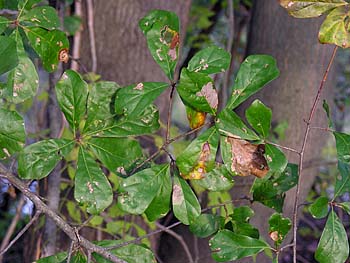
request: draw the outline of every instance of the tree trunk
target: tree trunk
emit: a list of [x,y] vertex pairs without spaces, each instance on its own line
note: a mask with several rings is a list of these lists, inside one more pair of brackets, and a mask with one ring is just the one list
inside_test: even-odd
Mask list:
[[[256,97],[272,109],[274,125],[283,121],[288,121],[285,139],[280,144],[300,150],[306,126],[304,121],[308,118],[314,99],[331,55],[333,46],[319,44],[317,36],[322,19],[297,19],[292,17],[274,0],[254,1],[247,51],[248,54],[268,54],[273,56],[276,60],[281,73],[279,78],[273,81],[253,98],[243,105],[239,110],[240,115],[243,116],[244,110]],[[316,130],[312,130],[306,147],[305,162],[315,159],[320,158],[319,154],[327,138],[327,134]],[[268,218],[272,210],[256,203],[254,208],[256,216],[252,223],[258,227],[264,237],[268,240]],[[318,172],[317,168],[304,170],[301,185],[300,201],[302,202],[306,197]],[[284,206],[284,216],[292,217],[295,194],[295,187],[287,193]],[[326,118],[321,106],[322,101],[316,111],[312,126],[327,127]],[[237,183],[243,187],[239,189],[235,188],[234,198],[247,192],[252,183],[247,181],[242,184]],[[323,98],[330,98],[332,93],[332,73],[324,90]],[[298,163],[298,155],[289,152],[285,152],[290,163]],[[258,262],[271,262],[271,259],[259,259]]]

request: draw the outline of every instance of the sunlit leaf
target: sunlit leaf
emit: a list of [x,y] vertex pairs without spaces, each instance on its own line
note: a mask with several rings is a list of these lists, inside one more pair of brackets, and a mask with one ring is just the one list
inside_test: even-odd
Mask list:
[[173,185],[172,202],[173,210],[175,217],[183,223],[183,224],[188,225],[192,223],[199,216],[201,212],[201,208],[198,200],[191,188],[185,180],[180,177],[175,176]]
[[18,164],[18,170],[19,174],[22,178],[29,179],[40,179],[46,177],[56,166],[58,162],[72,150],[74,145],[73,141],[61,139],[51,139],[47,140],[44,140],[30,145],[24,148],[19,157]]
[[348,4],[346,1],[342,0],[280,0],[280,4],[285,8],[286,8],[290,15],[291,15],[298,18],[306,18],[317,17],[334,8],[346,5]]
[[292,224],[290,219],[282,217],[282,215],[278,213],[274,213],[269,219],[269,234],[270,238],[274,241],[277,246],[281,245],[282,242],[288,233],[291,228]]
[[209,242],[210,247],[213,253],[212,256],[215,260],[219,262],[223,262],[240,259],[245,257],[254,255],[269,247],[269,245],[262,240],[256,239],[246,236],[236,234],[228,230],[222,230],[217,233]]
[[327,216],[329,209],[329,199],[326,197],[322,196],[318,198],[310,205],[309,210],[309,211],[314,218],[323,218]]
[[269,136],[269,132],[271,125],[272,112],[270,108],[266,107],[261,101],[257,100],[255,100],[245,112],[246,118],[249,123],[258,133],[262,135],[263,138],[267,138]]
[[1,122],[0,129],[0,158],[3,159],[9,157],[16,152],[20,151],[24,145],[25,139],[24,119],[15,111],[10,111],[6,109],[0,109],[0,118]]
[[343,225],[334,211],[332,210],[329,215],[315,254],[315,258],[318,262],[323,263],[336,263],[345,262],[349,255],[349,245],[346,231]]
[[279,76],[279,71],[277,67],[275,59],[273,57],[266,55],[250,55],[245,59],[241,65],[236,77],[231,97],[226,107],[232,110],[238,106],[249,97],[261,89],[265,85]]
[[215,46],[210,46],[196,53],[189,62],[187,69],[190,71],[198,72],[210,74],[223,72],[229,68],[231,58],[231,54],[219,47]]
[[147,40],[148,47],[154,59],[162,69],[170,80],[173,80],[175,68],[178,60],[179,40],[179,20],[176,14],[172,12],[163,10],[154,10],[149,13],[143,18],[139,21],[139,25],[141,29],[145,35]]
[[77,201],[82,204],[86,205],[88,213],[93,214],[98,214],[106,208],[112,203],[113,195],[111,186],[108,180],[103,172],[95,161],[92,157],[84,148],[80,147],[79,152],[77,164],[77,168],[75,178],[75,183],[74,196]]
[[28,25],[41,27],[50,30],[58,29],[60,25],[59,16],[58,18],[57,11],[52,7],[48,6],[44,5],[46,6],[39,6],[32,9],[26,12],[18,18],[20,22],[24,23],[24,25]]

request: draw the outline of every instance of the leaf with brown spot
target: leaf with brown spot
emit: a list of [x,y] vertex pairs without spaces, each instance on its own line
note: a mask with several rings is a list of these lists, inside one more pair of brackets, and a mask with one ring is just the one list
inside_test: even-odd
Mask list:
[[186,107],[186,113],[189,124],[191,129],[195,129],[203,125],[205,122],[206,117],[207,113],[199,111],[197,111],[191,107],[187,106]]
[[223,141],[223,148],[225,147],[223,154],[223,158],[226,165],[228,165],[231,172],[237,175],[242,176],[246,176],[253,175],[257,177],[262,178],[268,173],[269,169],[267,162],[264,156],[265,150],[265,146],[261,144],[257,145],[253,144],[248,141],[241,139],[230,137],[226,137]]

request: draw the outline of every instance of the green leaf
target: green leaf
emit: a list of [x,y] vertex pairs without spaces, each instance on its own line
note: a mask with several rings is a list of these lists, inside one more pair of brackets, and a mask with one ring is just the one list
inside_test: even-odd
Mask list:
[[26,147],[24,149],[20,154],[18,162],[18,171],[20,176],[25,179],[40,179],[48,176],[50,172],[54,169],[59,161],[65,156],[70,153],[74,145],[73,141],[62,139],[50,139],[37,142]]
[[318,219],[326,217],[328,213],[329,209],[329,201],[327,197],[323,197],[321,196],[314,201],[309,208],[309,211],[313,217]]
[[200,179],[204,177],[206,173],[211,171],[215,165],[215,161],[219,140],[219,135],[214,127],[207,130],[190,143],[186,149],[177,157],[176,162],[182,177],[188,179]]
[[189,227],[190,231],[198,237],[203,238],[205,238],[215,233],[219,230],[220,225],[223,218],[219,216],[210,214],[202,214],[195,219],[190,225]]
[[59,53],[64,50],[68,50],[69,46],[69,42],[64,32],[57,30],[48,31],[48,30],[38,27],[25,27],[24,30],[26,34],[31,45],[41,59],[43,64],[44,69],[48,71],[48,72],[52,72],[56,70],[59,62]]
[[337,132],[333,132],[336,142],[337,156],[338,160],[344,163],[350,163],[350,135],[348,134]]
[[5,36],[0,36],[0,62],[1,60],[0,67],[0,75],[1,75],[9,71],[17,66],[18,62],[17,49],[15,40],[9,37]]
[[349,11],[348,6],[343,6],[345,7],[340,7],[333,10],[329,13],[324,21],[321,26],[318,37],[320,42],[324,44],[334,44],[343,48],[350,48],[350,35],[348,21],[350,19],[349,15],[350,15]]
[[62,263],[66,262],[67,256],[68,258],[68,253],[66,252],[61,252],[54,255],[47,257],[36,260],[36,263]]
[[87,117],[84,128],[84,133],[90,131],[95,131],[101,129],[110,125],[114,123],[114,115],[112,111],[114,102],[113,101],[115,94],[119,87],[115,82],[102,81],[97,83],[92,84],[89,94],[87,102]]
[[[128,178],[124,179],[120,185],[119,192],[118,204],[121,209],[126,212],[133,214],[143,214],[150,205],[157,195],[162,185],[166,184],[166,180],[165,177],[169,177],[168,168],[169,170],[169,165],[157,165],[150,168],[141,171],[136,173]],[[151,214],[155,213],[151,209]]]
[[154,59],[162,69],[170,80],[173,80],[175,68],[178,60],[179,40],[179,19],[175,13],[163,10],[154,10],[149,13],[143,18],[139,21],[139,25],[145,36],[146,36],[148,47]]
[[271,123],[272,113],[271,109],[265,106],[261,101],[257,100],[255,100],[245,112],[246,118],[248,122],[263,138],[267,138],[269,135],[269,131],[271,127]]
[[275,213],[270,216],[269,221],[269,231],[271,239],[275,242],[276,246],[280,246],[282,242],[288,233],[291,228],[292,224],[290,219],[282,217],[282,215],[278,213]]
[[347,192],[350,192],[350,165],[349,163],[345,163],[341,161],[338,161],[338,169],[340,173],[340,176],[337,177],[336,183],[335,187],[333,200],[337,197]]
[[32,8],[35,5],[43,1],[41,0],[18,0],[18,9],[20,10],[24,9],[28,10]]
[[190,107],[185,105],[186,113],[190,128],[193,129],[199,128],[200,126],[204,125],[207,113],[195,110],[194,108]]
[[185,180],[177,176],[174,177],[172,199],[173,211],[176,218],[184,224],[187,225],[192,224],[201,213],[201,208],[198,200],[196,196],[190,187]]
[[78,156],[77,167],[75,178],[75,186],[74,197],[78,202],[87,206],[87,212],[91,214],[98,214],[106,208],[112,203],[113,195],[111,186],[108,180],[103,172],[95,161],[90,155],[84,148],[80,147]]
[[266,159],[268,163],[270,170],[271,173],[283,173],[287,167],[288,161],[286,157],[282,151],[278,148],[272,145],[268,144],[266,144],[265,147],[265,153]]
[[231,218],[235,221],[239,222],[240,223],[245,223],[249,222],[249,220],[253,217],[254,213],[254,212],[250,207],[246,206],[242,206],[234,209],[233,213],[231,216]]
[[210,74],[218,73],[223,72],[228,69],[229,65],[230,65],[231,55],[230,53],[219,47],[215,46],[210,46],[196,53],[189,62],[187,68],[189,71]]
[[240,207],[234,208],[233,212],[230,216],[231,219],[225,226],[226,229],[230,230],[236,234],[247,236],[254,238],[259,238],[259,231],[249,223],[250,218],[254,215],[254,211],[249,207],[247,206],[244,206]]
[[17,44],[18,64],[14,69],[9,72],[7,80],[7,89],[9,94],[8,100],[14,103],[20,103],[32,97],[36,94],[39,84],[39,78],[35,67],[32,61],[28,57],[25,52],[22,41],[18,30],[15,30],[13,36]]
[[348,257],[349,253],[349,245],[346,231],[343,225],[334,211],[332,210],[329,215],[315,254],[315,258],[318,262],[323,263],[336,263],[345,262]]
[[64,19],[63,23],[65,32],[70,36],[76,35],[74,34],[79,31],[82,25],[82,21],[80,17],[78,16],[72,15],[74,16],[65,16]]
[[209,172],[206,173],[204,177],[200,180],[195,181],[202,187],[210,191],[224,191],[228,190],[232,188],[234,184],[234,181],[232,177],[229,172],[224,165],[221,165],[217,164],[215,168]]
[[210,77],[203,73],[191,72],[185,68],[181,70],[180,82],[178,86],[177,85],[177,90],[181,98],[185,105],[193,108],[198,111],[207,112],[215,115],[217,110],[218,104],[218,96],[217,92],[214,87],[214,82]]
[[231,110],[227,108],[226,108],[218,115],[218,119],[216,123],[216,126],[219,132],[223,135],[231,137],[244,139],[247,140],[259,140],[259,137],[250,129],[246,126],[238,115]]
[[325,110],[327,116],[328,122],[328,126],[329,128],[333,128],[334,127],[331,116],[330,112],[330,108],[326,100],[323,100],[323,105],[322,105],[324,110]]
[[87,88],[87,84],[83,80],[79,74],[72,70],[67,70],[62,76],[60,80],[56,83],[56,93],[59,105],[67,120],[75,135],[80,123],[84,117],[86,110]]
[[170,205],[172,188],[172,184],[170,175],[170,171],[169,168],[166,172],[157,177],[157,181],[158,187],[156,195],[146,210],[145,213],[149,221],[154,221],[157,219],[166,215],[170,209]]
[[48,30],[52,30],[57,29],[60,27],[60,23],[59,18],[57,14],[57,10],[52,7],[48,6],[38,6],[26,12],[18,18],[21,23],[21,24],[25,25],[36,26],[44,28]]
[[215,260],[219,262],[223,262],[240,259],[245,257],[254,255],[260,252],[265,249],[270,248],[268,244],[261,240],[256,239],[246,236],[236,234],[228,230],[221,230],[209,241],[209,245],[213,253],[212,256]]
[[138,115],[143,112],[145,108],[151,104],[163,91],[169,87],[169,83],[155,82],[142,82],[135,85],[131,85],[127,87],[119,89],[116,94],[115,101],[115,113],[119,115],[123,115],[128,118],[132,118]]
[[342,0],[280,0],[280,4],[285,8],[286,8],[289,14],[295,17],[300,18],[307,18],[316,17],[320,16],[328,11],[337,7],[343,6],[348,4],[346,1]]
[[151,106],[146,107],[144,111],[138,116],[131,118],[124,117],[120,119],[113,124],[90,133],[90,135],[101,137],[114,137],[121,138],[119,137],[137,136],[147,134],[151,134],[158,130],[160,126],[159,123],[159,114],[158,109],[153,105],[149,105]]
[[266,55],[250,55],[245,59],[241,65],[237,75],[233,89],[232,95],[226,107],[232,110],[238,106],[249,97],[261,89],[265,85],[279,76],[279,71],[276,65],[276,61],[273,57]]
[[112,172],[124,176],[133,169],[135,163],[140,161],[143,156],[142,150],[139,143],[134,140],[122,138],[91,138],[87,143],[96,156],[102,163],[106,167]]
[[6,18],[2,16],[0,16],[0,34],[2,34],[11,22],[11,21]]
[[14,111],[10,111],[6,109],[0,109],[0,118],[1,122],[0,129],[0,159],[4,159],[21,150],[24,144],[25,140],[25,135],[24,122],[22,117],[18,113]]
[[343,203],[338,203],[339,207],[340,207],[349,214],[350,214],[350,202],[341,202]]
[[[156,263],[156,261],[152,251],[148,248],[142,245],[130,244],[129,245],[120,247],[121,248],[114,249],[110,251],[119,258],[129,263]],[[96,244],[103,247],[107,247],[117,245],[123,242],[122,240],[105,240],[97,242],[96,243]],[[96,253],[92,253],[93,258],[99,263],[109,263],[111,262],[100,255]]]

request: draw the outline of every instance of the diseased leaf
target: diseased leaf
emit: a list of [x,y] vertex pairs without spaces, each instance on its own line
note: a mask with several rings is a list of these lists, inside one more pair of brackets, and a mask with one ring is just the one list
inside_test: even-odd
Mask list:
[[253,210],[247,206],[242,206],[240,207],[234,208],[233,212],[230,216],[230,221],[225,225],[225,229],[227,229],[237,234],[254,238],[258,239],[259,237],[259,231],[249,223],[250,219],[254,214]]
[[228,230],[221,230],[209,241],[209,245],[213,253],[212,256],[215,260],[219,262],[223,262],[240,259],[245,257],[254,255],[269,247],[269,245],[263,241],[246,236],[236,234]]
[[276,65],[276,62],[274,58],[268,55],[250,55],[245,59],[241,65],[236,78],[233,89],[232,95],[226,107],[231,110],[238,106],[249,97],[261,89],[265,85],[279,76],[279,71]]
[[131,139],[119,138],[92,138],[87,141],[87,143],[96,156],[103,164],[106,167],[112,172],[123,176],[127,175],[132,170],[135,165],[135,163],[139,163],[143,158],[142,149],[140,145],[137,141]]
[[322,196],[318,198],[310,205],[309,210],[309,211],[313,217],[318,219],[326,217],[328,213],[329,209],[329,201],[327,197],[322,197]]
[[75,178],[75,185],[74,196],[77,202],[87,205],[87,212],[91,214],[98,214],[106,208],[112,203],[113,195],[111,186],[108,180],[103,172],[95,161],[91,156],[84,148],[80,147],[78,156],[77,167]]
[[344,163],[346,163],[350,164],[350,135],[348,134],[337,132],[333,132],[336,142],[337,156],[338,160]]
[[15,40],[9,37],[5,36],[0,36],[0,62],[1,60],[0,67],[0,75],[1,75],[11,70],[17,66],[18,62],[17,49]]
[[148,47],[154,59],[162,69],[170,80],[173,80],[175,68],[178,60],[179,40],[180,40],[179,33],[179,19],[175,13],[163,10],[154,10],[149,13],[143,18],[139,21],[139,25],[145,36],[146,36]]
[[18,18],[19,22],[23,23],[23,25],[28,25],[41,27],[50,30],[58,29],[60,27],[60,23],[59,18],[57,14],[57,10],[52,7],[48,6],[44,5],[46,6],[39,6],[32,9],[26,12]]
[[62,76],[60,80],[56,83],[56,93],[59,105],[67,120],[74,133],[74,135],[79,128],[79,123],[83,120],[86,110],[87,89],[87,85],[85,81],[81,77],[79,74],[72,70],[67,70]]
[[266,107],[261,101],[257,100],[255,100],[245,112],[246,118],[248,122],[263,138],[267,138],[269,136],[269,132],[271,125],[272,112],[270,108]]
[[268,173],[269,169],[267,162],[264,156],[265,150],[264,145],[260,144],[259,145],[255,145],[245,140],[235,138],[231,137],[222,137],[221,143],[222,149],[222,156],[224,163],[226,167],[233,175],[244,176],[254,175],[260,178],[264,177]]
[[146,169],[145,169],[123,180],[120,185],[119,192],[118,204],[121,209],[126,212],[133,214],[141,214],[145,212],[157,195],[160,189],[165,183],[165,177],[169,177],[168,170],[170,165],[159,165]]
[[154,221],[164,216],[168,213],[170,209],[170,205],[172,188],[172,185],[169,167],[166,172],[157,177],[157,181],[158,187],[156,195],[146,210],[145,213],[149,221]]
[[[130,244],[116,249],[112,249],[111,252],[119,258],[129,263],[156,263],[156,260],[151,250],[143,245]],[[117,245],[123,242],[123,240],[105,240],[101,241],[95,243],[98,245],[104,247],[108,247]],[[111,262],[100,255],[96,253],[92,253],[93,258],[99,263],[109,263]]]
[[207,112],[215,115],[217,110],[218,104],[218,96],[214,86],[213,80],[207,75],[202,73],[192,72],[184,68],[181,72],[180,81],[179,85],[177,86],[177,90],[181,98],[185,105],[191,107],[197,111]]
[[214,168],[217,149],[219,141],[219,135],[214,127],[212,127],[199,136],[194,140],[190,144],[176,159],[176,163],[179,169],[181,177],[188,179],[200,179],[204,177],[206,173],[211,171]]
[[111,110],[114,108],[113,103],[113,99],[117,90],[120,88],[115,82],[104,81],[93,84],[89,92],[89,95],[87,101],[87,117],[84,128],[84,133],[90,131],[94,131],[99,130],[110,125],[114,123],[114,114]]
[[337,7],[343,6],[348,4],[346,1],[342,0],[280,0],[280,4],[285,8],[286,8],[289,14],[295,17],[300,18],[307,18],[316,17],[320,16],[328,11]]
[[274,241],[276,246],[280,246],[282,242],[288,233],[291,228],[292,224],[290,219],[282,217],[282,215],[278,213],[275,213],[269,217],[269,234],[270,238]]
[[23,152],[21,152],[18,161],[18,171],[21,178],[28,179],[40,179],[48,176],[51,171],[56,167],[57,163],[73,149],[74,143],[73,141],[62,139],[50,139],[48,140],[44,140],[30,145],[24,148]]
[[205,238],[217,232],[218,231],[222,221],[225,220],[221,217],[216,215],[208,214],[202,214],[195,219],[190,225],[189,227],[190,231],[198,237],[203,238]]
[[223,72],[229,68],[231,58],[231,54],[225,50],[219,47],[215,46],[210,46],[196,53],[189,62],[187,68],[189,71],[210,74],[218,73]]
[[198,200],[196,196],[190,187],[185,180],[178,176],[175,176],[174,179],[173,186],[172,201],[173,211],[176,218],[184,224],[187,225],[192,224],[197,217],[201,214],[201,208]]
[[341,161],[338,161],[338,169],[340,173],[340,176],[338,177],[337,178],[334,192],[334,196],[333,199],[345,193],[346,192],[350,192],[350,165],[349,163],[345,163]]
[[144,111],[138,116],[132,118],[124,117],[120,118],[119,120],[108,126],[95,130],[88,134],[93,136],[102,137],[114,137],[116,138],[132,136],[137,136],[147,134],[151,134],[159,129],[160,125],[159,124],[159,114],[158,109],[153,105],[149,105],[151,106],[146,107]]
[[195,129],[203,125],[204,125],[207,113],[199,111],[197,111],[193,108],[185,105],[187,118],[189,122],[189,124],[191,129]]
[[204,177],[200,180],[195,181],[200,185],[200,186],[210,191],[226,191],[232,188],[234,184],[234,181],[232,177],[229,172],[224,165],[218,164],[216,164],[216,167],[212,170],[211,171],[206,173]]
[[216,126],[219,132],[223,135],[231,137],[244,139],[247,140],[259,140],[259,137],[250,129],[246,126],[238,115],[231,110],[227,108],[226,108],[218,115],[218,119],[216,123]]
[[323,263],[336,263],[345,262],[349,255],[349,245],[346,231],[343,225],[334,211],[332,210],[329,215],[324,229],[321,237],[315,254],[315,258],[318,262]]
[[6,99],[14,103],[20,103],[32,97],[36,94],[39,84],[39,78],[35,67],[32,61],[28,57],[25,52],[21,38],[18,30],[15,30],[11,37],[16,40],[18,59],[18,65],[14,69],[9,72],[7,82],[7,90],[8,96]]
[[24,145],[25,139],[25,135],[24,122],[22,117],[18,113],[14,111],[10,111],[6,109],[0,109],[0,118],[1,122],[0,129],[0,159],[4,159],[9,157],[16,152],[20,151]]
[[65,33],[59,30],[53,30],[49,31],[43,28],[37,27],[24,27],[25,32],[31,45],[41,59],[43,64],[44,69],[48,71],[48,72],[52,72],[56,70],[59,62],[59,58],[60,52],[68,50],[69,46],[69,42]]
[[333,10],[328,14],[326,18],[322,24],[318,35],[320,43],[327,44],[334,44],[343,48],[350,48],[350,40],[349,23],[350,15],[348,6],[344,7],[340,7]]
[[122,115],[128,118],[131,118],[137,116],[144,111],[144,109],[150,105],[163,91],[169,87],[169,83],[155,82],[142,82],[137,84],[128,86],[120,89],[117,91],[115,99],[115,114]]

